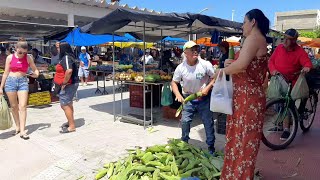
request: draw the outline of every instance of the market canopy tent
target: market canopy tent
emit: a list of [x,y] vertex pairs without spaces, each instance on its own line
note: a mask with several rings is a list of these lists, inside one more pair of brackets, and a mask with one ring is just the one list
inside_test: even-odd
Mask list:
[[180,38],[176,38],[169,36],[166,37],[162,39],[162,41],[166,41],[176,43],[182,43],[187,42],[187,40]]
[[184,13],[184,14],[171,13],[159,14],[129,10],[120,8],[113,11],[107,15],[81,28],[81,31],[92,34],[110,34],[116,32],[117,34],[124,33],[128,33],[138,35],[139,39],[143,39],[142,36],[145,31],[145,41],[156,42],[162,39],[164,35],[166,36],[179,37],[183,37],[188,34],[196,32],[202,29],[207,29],[222,31],[231,31],[236,32],[241,31],[241,23],[231,21],[199,14]]
[[130,41],[130,39],[125,37],[119,36],[114,36],[114,40],[112,35],[94,35],[80,32],[80,28],[75,28],[74,30],[67,35],[67,37],[60,41],[63,42],[67,42],[72,45],[77,46],[87,46],[98,45],[114,41],[121,42],[126,42]]
[[[215,44],[211,43],[211,37],[202,37],[204,38],[200,38],[194,41],[197,42],[195,43],[206,46],[211,47],[217,46],[217,44]],[[231,46],[239,46],[240,44],[241,43],[232,38],[227,38],[226,40],[229,44]]]
[[22,37],[20,36],[27,38],[36,38],[43,39],[43,37],[62,32],[69,32],[74,28],[62,25],[54,25],[46,24],[32,23],[26,22],[12,21],[0,19],[0,33],[2,37],[7,36],[8,38],[9,39],[4,39],[2,38],[2,40],[9,40],[15,37]]
[[317,39],[313,39],[310,41],[308,41],[302,44],[302,46],[306,46],[316,48],[320,48],[320,38],[315,38]]
[[[115,42],[114,41],[114,46],[121,48],[129,48],[134,47],[138,48],[143,49],[144,45],[144,43],[142,42]],[[154,43],[146,42],[145,45],[146,43],[146,48],[150,48],[154,47]],[[107,43],[104,45],[107,45],[112,46],[113,44],[112,42]]]

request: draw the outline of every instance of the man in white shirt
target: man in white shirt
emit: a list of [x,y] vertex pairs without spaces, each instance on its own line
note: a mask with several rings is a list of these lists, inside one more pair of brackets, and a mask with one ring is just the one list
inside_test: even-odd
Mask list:
[[[153,58],[150,54],[150,50],[148,48],[145,53],[145,64],[148,65],[153,64],[154,63],[154,59]],[[141,60],[143,63],[143,57],[142,55]]]
[[[176,68],[171,85],[176,98],[179,102],[183,102],[186,97],[194,93],[201,92],[203,96],[195,100],[187,102],[184,106],[182,113],[181,124],[182,122],[182,140],[186,142],[190,139],[189,135],[192,121],[194,115],[197,111],[200,115],[204,125],[207,139],[206,141],[209,150],[212,155],[215,151],[214,145],[215,141],[213,117],[213,114],[210,110],[210,93],[212,86],[210,83],[210,77],[212,77],[214,73],[213,67],[210,62],[204,60],[199,58],[199,54],[200,50],[199,45],[192,41],[188,41],[184,46],[183,49],[185,57],[185,60]],[[177,84],[182,82],[183,82],[183,94],[181,95],[178,89]]]

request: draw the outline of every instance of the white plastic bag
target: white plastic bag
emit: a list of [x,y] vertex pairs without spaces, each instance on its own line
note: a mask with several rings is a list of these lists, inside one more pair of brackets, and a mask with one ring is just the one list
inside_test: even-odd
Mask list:
[[219,71],[219,73],[215,83],[214,84],[211,95],[210,106],[210,110],[213,112],[218,112],[220,113],[232,115],[233,113],[233,87],[231,75],[229,81],[226,80],[226,75],[224,71],[221,79],[220,76],[220,72],[222,71]]
[[13,124],[11,118],[11,116],[8,105],[4,97],[2,96],[0,96],[0,130],[5,130],[11,128]]

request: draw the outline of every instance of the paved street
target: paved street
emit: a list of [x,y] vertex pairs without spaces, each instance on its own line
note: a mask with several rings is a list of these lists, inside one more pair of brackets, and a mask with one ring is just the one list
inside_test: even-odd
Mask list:
[[[0,175],[1,179],[11,180],[16,180],[37,179],[41,180],[50,179],[61,179],[74,180],[83,176],[92,180],[98,168],[102,167],[105,162],[116,160],[126,154],[125,150],[137,146],[145,147],[157,144],[162,144],[166,143],[168,138],[180,138],[180,129],[179,122],[174,120],[163,120],[160,109],[154,109],[154,116],[157,122],[153,127],[158,131],[151,134],[141,126],[114,121],[112,113],[112,107],[113,95],[95,95],[95,84],[87,87],[80,87],[78,92],[80,100],[74,103],[77,128],[77,132],[63,135],[59,133],[60,127],[66,120],[62,110],[60,108],[59,104],[54,104],[50,107],[40,108],[28,108],[27,128],[30,135],[30,140],[26,141],[17,136],[12,136],[14,128],[7,131],[0,131]],[[204,129],[200,121],[195,121],[191,133],[191,143],[206,149]],[[129,108],[128,93],[124,93],[125,100],[123,105],[124,109],[123,114],[133,113],[142,114],[142,110],[135,108]],[[217,148],[222,149],[224,142],[224,136],[217,136]],[[108,92],[112,92],[111,82],[107,82],[108,88]],[[117,102],[117,112],[120,113],[120,102]],[[121,96],[117,93],[117,100]]]
[[[18,136],[13,136],[14,128],[7,131],[0,131],[0,175],[1,179],[12,180],[24,180],[33,179],[40,180],[59,179],[74,180],[81,177],[92,180],[96,171],[106,162],[116,160],[126,154],[125,150],[137,146],[145,147],[150,145],[166,143],[168,138],[180,138],[180,132],[179,122],[174,120],[163,120],[160,109],[154,109],[154,116],[157,122],[154,127],[157,131],[151,134],[141,126],[114,121],[112,113],[112,103],[113,95],[94,95],[95,85],[84,87],[80,87],[78,92],[80,101],[74,103],[75,109],[75,116],[77,127],[77,132],[63,135],[59,133],[59,128],[66,120],[64,115],[58,104],[54,104],[50,107],[38,108],[28,107],[28,124],[27,128],[30,135],[31,139],[27,141],[23,140]],[[284,178],[295,179],[318,179],[320,173],[317,169],[317,163],[320,162],[320,147],[316,140],[320,138],[320,128],[319,117],[317,115],[315,125],[309,134],[303,135],[299,132],[291,147],[284,151],[271,151],[262,144],[257,166],[261,171],[265,179],[280,179]],[[206,149],[204,129],[201,121],[195,120],[191,133],[191,143]],[[141,114],[143,110],[134,108],[129,108],[128,98],[129,94],[125,92],[124,97],[124,114],[133,113]],[[224,143],[224,136],[217,134],[217,149],[223,149]],[[112,92],[111,82],[107,82],[108,88],[108,92]],[[117,101],[117,112],[120,113],[120,102]],[[117,99],[121,98],[117,93]]]

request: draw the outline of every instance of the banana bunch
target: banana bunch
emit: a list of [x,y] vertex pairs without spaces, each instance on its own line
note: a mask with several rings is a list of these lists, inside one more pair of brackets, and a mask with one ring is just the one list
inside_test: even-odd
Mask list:
[[196,176],[202,179],[210,180],[219,179],[221,172],[220,172],[223,165],[223,154],[220,152],[217,157],[213,157],[208,151],[202,150],[180,140],[172,139],[165,145],[156,145],[148,148],[144,151],[139,148],[131,150],[128,150],[129,156],[122,160],[105,164],[103,169],[99,171],[96,175],[95,179],[100,179],[106,176],[111,180],[136,180],[140,179],[145,180],[179,180],[182,178],[186,178]]

